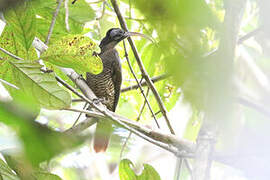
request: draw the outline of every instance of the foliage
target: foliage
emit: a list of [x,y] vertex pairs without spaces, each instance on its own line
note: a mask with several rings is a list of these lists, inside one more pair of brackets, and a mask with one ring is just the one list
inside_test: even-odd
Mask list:
[[145,167],[140,175],[136,175],[134,171],[132,169],[133,164],[130,160],[126,159],[122,159],[119,166],[119,172],[120,180],[160,180],[160,176],[159,175],[151,165],[146,164],[142,165]]
[[102,70],[102,64],[101,59],[97,56],[93,55],[93,54],[97,48],[95,43],[89,38],[84,36],[65,36],[48,48],[48,50],[41,55],[41,59],[48,61],[56,65],[63,67],[73,68],[75,70],[79,72],[90,72],[94,74],[99,74]]
[[71,102],[70,94],[58,85],[54,76],[52,73],[42,73],[40,70],[42,66],[36,62],[24,61],[6,61],[3,65],[3,71],[2,77],[17,86],[21,91],[7,87],[10,89],[10,93],[15,96],[21,93],[33,100],[32,102],[42,107],[49,109],[59,109],[69,107]]
[[[169,117],[178,135],[183,134],[184,138],[195,142],[205,119],[207,110],[212,108],[214,113],[223,112],[224,116],[217,117],[228,119],[219,124],[220,138],[216,146],[220,150],[227,150],[231,153],[235,150],[249,154],[264,154],[250,160],[257,179],[265,174],[263,167],[256,165],[263,164],[267,167],[268,156],[264,156],[270,148],[260,146],[259,142],[269,135],[267,129],[268,125],[269,113],[265,107],[269,106],[269,25],[268,21],[269,13],[267,0],[246,0],[246,8],[239,29],[239,33],[234,37],[246,37],[244,41],[238,41],[234,60],[228,58],[228,62],[232,62],[229,76],[233,76],[235,82],[232,91],[233,98],[229,97],[226,93],[219,93],[223,97],[215,98],[216,89],[225,91],[225,81],[220,81],[220,76],[224,75],[227,67],[220,63],[228,55],[218,56],[214,52],[219,49],[222,39],[229,43],[232,37],[223,37],[227,28],[223,24],[226,13],[225,6],[229,1],[215,0],[172,0],[168,1],[156,0],[143,1],[117,0],[118,4],[130,31],[140,32],[153,39],[154,43],[140,37],[132,37],[148,74],[153,77],[168,73],[168,77],[155,83],[156,88],[168,112],[177,112],[177,117]],[[109,1],[79,0],[72,4],[74,0],[62,1],[48,45],[48,50],[39,55],[32,45],[35,36],[45,42],[47,38],[56,7],[59,1],[53,0],[34,0],[23,2],[17,6],[11,7],[2,14],[7,22],[0,38],[0,47],[23,59],[19,61],[0,51],[0,78],[16,86],[18,90],[4,83],[5,88],[14,100],[11,104],[0,103],[0,127],[8,127],[19,138],[19,142],[16,146],[16,153],[1,151],[6,161],[0,160],[0,179],[21,179],[28,177],[39,179],[61,179],[57,175],[51,174],[51,170],[61,171],[61,176],[65,179],[101,179],[105,173],[104,169],[100,174],[95,172],[92,160],[85,157],[78,163],[73,160],[73,164],[67,167],[63,165],[67,151],[76,151],[76,156],[80,155],[81,149],[72,150],[83,143],[84,138],[68,136],[61,132],[72,126],[77,114],[70,113],[65,111],[51,111],[65,109],[70,107],[83,109],[81,103],[75,103],[71,101],[75,96],[69,92],[54,79],[56,75],[75,88],[77,88],[61,70],[62,67],[73,69],[84,77],[86,72],[97,74],[101,72],[103,67],[100,58],[92,54],[100,51],[97,45],[110,27],[119,27],[118,19]],[[115,164],[119,165],[119,179],[160,179],[165,176],[163,171],[148,164],[143,165],[144,169],[140,175],[135,174],[137,167],[129,159],[124,159],[119,164],[119,153],[126,131],[116,128],[115,135],[117,140],[110,145],[108,156],[110,173],[115,171]],[[145,100],[138,89],[121,93],[116,113],[134,120],[138,120],[145,125],[153,127],[153,117],[147,105],[142,109]],[[123,77],[122,88],[137,84],[124,58],[127,52],[133,69],[139,81],[144,79],[131,49],[126,42],[126,52],[123,45],[119,43],[117,50],[122,61],[122,69]],[[163,129],[167,128],[163,123],[162,115],[154,94],[150,90],[147,98]],[[137,151],[138,161],[147,161],[155,150],[148,152],[143,145],[141,154]],[[137,139],[132,137],[123,153],[128,153],[137,148]],[[250,174],[254,173],[240,160],[234,165]],[[182,113],[178,104],[181,104],[181,108],[188,106],[190,116],[188,120]],[[38,62],[39,58],[43,60],[46,67],[54,72],[45,73],[39,70],[44,67]],[[227,114],[224,100],[232,99],[230,109],[235,109]],[[253,106],[238,100],[245,97],[256,104]],[[89,154],[89,142],[83,144]],[[148,91],[148,87],[143,87],[144,94]],[[249,37],[244,36],[257,29]],[[249,107],[244,109],[239,103]],[[166,172],[174,171],[167,167]],[[255,170],[261,172],[257,177]],[[13,157],[20,160],[15,162]],[[255,159],[260,159],[259,164]],[[214,102],[210,102],[211,96]],[[86,130],[88,137],[90,132]],[[229,29],[233,30],[232,24]],[[88,174],[94,175],[89,178]],[[182,129],[178,131],[180,125]]]

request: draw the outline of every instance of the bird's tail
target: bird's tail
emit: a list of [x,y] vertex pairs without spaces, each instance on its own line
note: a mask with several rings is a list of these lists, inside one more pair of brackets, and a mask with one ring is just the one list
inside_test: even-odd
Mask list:
[[112,125],[110,121],[106,119],[101,119],[103,120],[99,120],[96,127],[96,130],[94,138],[94,148],[95,152],[105,152],[108,146],[111,134],[112,134],[113,129]]

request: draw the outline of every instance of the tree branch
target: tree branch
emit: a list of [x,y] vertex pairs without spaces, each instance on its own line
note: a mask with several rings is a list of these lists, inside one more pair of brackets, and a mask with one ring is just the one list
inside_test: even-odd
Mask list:
[[[154,84],[155,83],[159,81],[163,80],[169,77],[169,76],[168,74],[164,74],[162,75],[161,75],[151,78],[151,80]],[[136,85],[132,85],[128,87],[121,89],[121,93],[137,89],[139,88],[139,86],[137,83]],[[148,85],[147,84],[145,80],[141,83],[139,84],[143,87]]]
[[256,29],[250,32],[239,38],[237,42],[238,44],[242,44],[243,42],[257,34],[257,33],[261,31],[261,28],[256,28]]
[[[189,157],[190,159],[192,153],[195,149],[195,144],[187,140],[177,138],[176,136],[169,134],[165,134],[161,132],[152,130],[138,123],[139,122],[132,121],[126,118],[109,111],[105,107],[103,110],[99,109],[96,109],[100,111],[100,112],[91,111],[85,110],[81,110],[73,109],[67,108],[69,109],[63,109],[65,110],[84,113],[92,117],[101,118],[109,117],[109,118],[113,120],[112,122],[117,125],[119,125],[137,135],[140,134],[139,136],[146,140],[175,154],[179,157],[179,152],[175,151],[173,147],[180,149],[185,152],[180,152],[180,156]],[[99,107],[93,104],[95,108]],[[143,136],[140,135],[143,134]]]
[[[97,98],[84,79],[72,69],[68,68],[60,68],[76,85],[80,89],[83,94],[78,93],[75,89],[60,78],[56,76],[57,81],[71,91],[80,98],[86,102],[90,104],[91,107],[95,108],[99,112],[95,112],[83,110],[73,110],[73,111],[86,113],[94,117],[106,117],[110,119],[114,123],[128,130],[147,141],[156,145],[180,157],[184,156],[187,157],[191,157],[194,149],[194,143],[187,140],[178,139],[177,136],[164,134],[160,132],[150,130],[150,129],[133,123],[136,123],[124,117],[118,115],[108,110],[105,105],[101,104],[102,103],[96,104],[92,101]],[[72,130],[78,132],[79,130],[76,125],[72,128],[77,130]],[[86,124],[91,124],[90,122]],[[80,125],[81,123],[77,124]],[[45,49],[47,48],[42,48]]]
[[58,0],[58,4],[56,9],[53,15],[50,27],[48,33],[47,37],[45,41],[45,44],[48,45],[50,38],[52,34],[53,30],[56,20],[58,14],[61,6],[61,4],[63,0]]
[[213,63],[216,69],[215,74],[215,78],[209,78],[208,89],[209,93],[206,100],[207,107],[205,111],[205,115],[203,123],[198,135],[197,140],[197,145],[196,149],[193,173],[194,177],[194,180],[206,180],[210,179],[210,171],[214,149],[215,141],[218,135],[219,129],[223,124],[223,123],[231,120],[229,114],[233,114],[232,103],[232,89],[233,65],[235,54],[235,50],[237,43],[237,38],[243,12],[245,6],[246,0],[230,0],[224,1],[225,9],[225,14],[223,26],[224,27],[221,32],[221,38],[219,48],[215,54],[210,57],[214,59]]
[[242,105],[253,109],[267,116],[268,117],[270,117],[270,113],[269,108],[265,107],[262,105],[248,100],[248,99],[241,97],[236,97],[236,102]]
[[[95,124],[98,121],[96,121],[97,119],[90,117],[87,118],[81,122],[74,126],[73,126],[70,128],[64,131],[64,133],[71,134],[77,134],[82,132],[82,131]],[[81,111],[80,113],[82,113]]]
[[[126,145],[132,134],[131,132],[130,132],[121,149],[120,156],[120,160],[122,157],[122,155],[124,151],[124,149],[126,146]],[[138,122],[139,121],[145,107],[146,103],[146,99],[145,99],[143,104],[139,112],[139,114],[136,120]],[[146,94],[146,98],[147,97],[149,93],[149,89],[148,87]]]
[[[173,129],[170,123],[169,119],[167,115],[167,111],[162,101],[160,96],[157,91],[146,70],[139,55],[136,47],[131,37],[128,37],[128,40],[134,54],[136,60],[141,72],[144,79],[145,79],[148,86],[150,88],[154,95],[158,103],[160,109],[163,115],[169,129],[172,134],[175,134]],[[121,26],[125,31],[128,31],[128,29],[125,21],[115,0],[111,0],[111,2],[116,13]]]
[[127,61],[129,68],[132,74],[136,81],[141,93],[143,96],[152,115],[158,128],[160,128],[159,124],[158,123],[155,115],[149,102],[145,94],[144,93],[144,92],[140,83],[137,78],[135,73],[131,65],[128,55],[125,44],[125,41],[123,41],[124,49],[125,53],[125,57]]
[[15,55],[4,49],[0,47],[0,51],[1,51],[6,54],[13,58],[17,59],[18,60],[23,60],[23,59]]

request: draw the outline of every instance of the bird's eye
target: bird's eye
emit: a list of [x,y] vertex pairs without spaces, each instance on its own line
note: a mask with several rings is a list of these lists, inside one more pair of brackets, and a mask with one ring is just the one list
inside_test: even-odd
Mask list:
[[118,32],[116,30],[112,30],[110,34],[111,37],[113,37],[117,36]]
[[120,34],[116,34],[113,38],[114,40],[118,40],[121,39],[122,36]]

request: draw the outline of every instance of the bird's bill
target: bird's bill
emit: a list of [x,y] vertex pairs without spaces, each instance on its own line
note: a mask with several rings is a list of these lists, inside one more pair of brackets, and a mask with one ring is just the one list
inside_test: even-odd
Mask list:
[[125,32],[125,39],[126,37],[135,36],[139,36],[147,39],[151,41],[152,42],[154,41],[148,36],[144,34],[136,32]]

